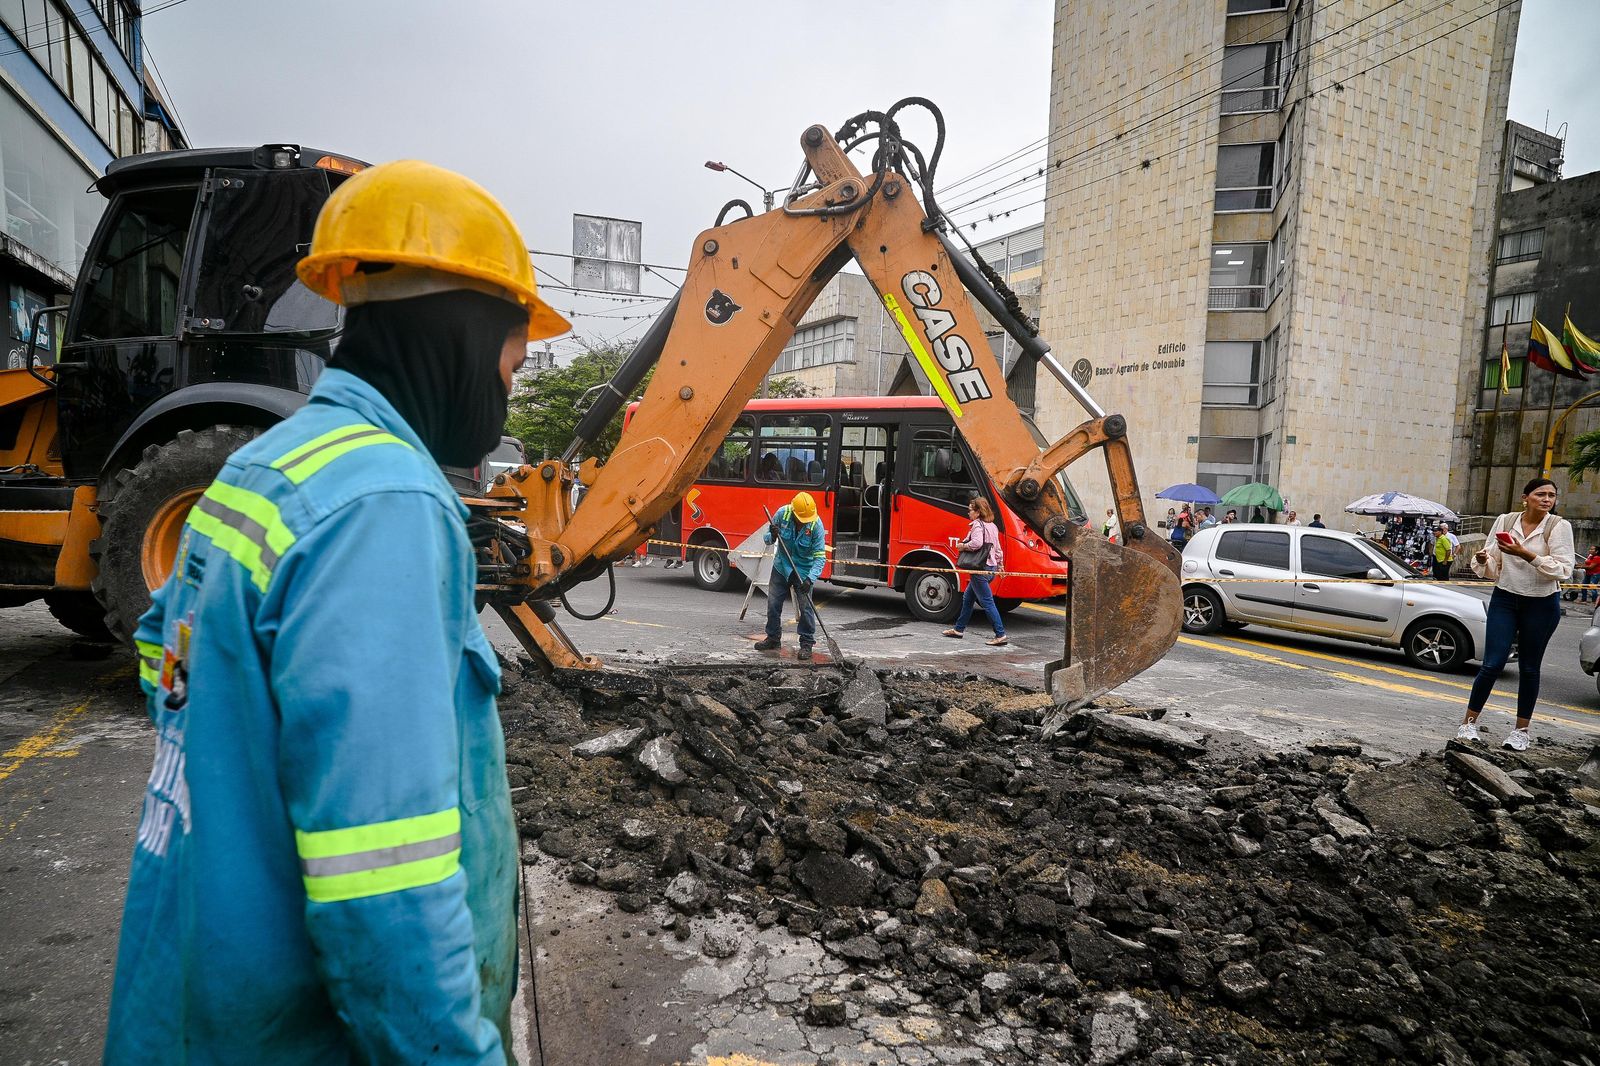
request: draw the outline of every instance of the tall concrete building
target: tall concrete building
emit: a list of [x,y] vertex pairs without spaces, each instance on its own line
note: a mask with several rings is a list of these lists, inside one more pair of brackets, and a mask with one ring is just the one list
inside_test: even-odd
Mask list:
[[[0,234],[0,287],[8,301],[6,348],[0,367],[20,365],[28,346],[30,317],[36,309],[58,302],[69,291],[106,200],[89,189],[111,160],[125,155],[184,146],[175,117],[153,83],[143,54],[141,6],[133,0],[89,0],[71,5],[64,0],[0,0],[0,183],[3,187],[4,234]],[[48,352],[50,339],[41,327],[41,344]]]
[[[1041,332],[1105,408],[1126,414],[1148,506],[1162,485],[1195,480],[1219,491],[1257,479],[1274,484],[1303,516],[1319,511],[1330,524],[1355,525],[1341,508],[1357,496],[1393,487],[1441,500],[1446,493],[1458,378],[1474,264],[1487,255],[1519,8],[1487,6],[1478,0],[1394,4],[1389,0],[1145,0],[1135,3],[1058,1],[1055,27]],[[1054,382],[1039,381],[1039,415],[1046,432],[1063,432],[1085,416]],[[1075,469],[1071,474],[1093,512],[1108,496],[1103,473]]]

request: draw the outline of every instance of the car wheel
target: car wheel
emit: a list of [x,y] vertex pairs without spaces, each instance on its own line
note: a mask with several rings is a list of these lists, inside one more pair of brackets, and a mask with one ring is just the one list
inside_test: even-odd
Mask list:
[[1208,634],[1214,632],[1226,622],[1222,601],[1215,592],[1205,586],[1193,586],[1183,591],[1183,631],[1193,634]]
[[1470,653],[1470,641],[1464,629],[1455,622],[1445,619],[1426,619],[1413,625],[1404,638],[1402,650],[1411,663],[1423,669],[1435,671],[1447,671],[1455,669],[1465,663]]
[[922,621],[936,623],[946,623],[954,620],[959,612],[961,598],[954,576],[941,571],[917,571],[910,576],[905,587],[905,596],[910,614]]
[[727,551],[714,547],[707,547],[697,550],[694,557],[692,573],[694,581],[699,587],[708,591],[722,591],[729,588],[733,580],[733,568],[729,565]]

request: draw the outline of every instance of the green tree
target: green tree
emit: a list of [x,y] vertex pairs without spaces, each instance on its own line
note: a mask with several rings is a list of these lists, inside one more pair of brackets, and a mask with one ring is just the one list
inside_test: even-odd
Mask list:
[[1600,469],[1600,430],[1593,430],[1574,437],[1570,445],[1568,475],[1570,484],[1578,484],[1589,471]]
[[764,395],[769,398],[804,398],[814,395],[814,390],[793,376],[772,377],[766,383]]
[[[581,416],[580,403],[586,391],[611,379],[631,352],[632,345],[590,348],[567,365],[541,372],[518,388],[509,401],[506,431],[523,441],[530,462],[560,455],[572,441]],[[585,456],[608,456],[614,451],[621,433],[623,415],[619,412],[598,437],[584,445]],[[650,379],[648,374],[629,400],[641,397]]]

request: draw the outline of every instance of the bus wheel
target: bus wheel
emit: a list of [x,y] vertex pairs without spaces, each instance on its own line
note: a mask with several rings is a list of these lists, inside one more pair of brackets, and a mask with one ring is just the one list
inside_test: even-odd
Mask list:
[[708,591],[722,591],[729,588],[734,578],[733,568],[729,565],[726,551],[716,546],[700,547],[695,551],[692,570],[693,578],[697,586]]
[[905,588],[905,595],[910,612],[914,617],[925,622],[942,623],[953,621],[959,612],[960,596],[954,576],[948,573],[936,571],[916,571],[908,578]]
[[997,609],[1002,616],[1009,616],[1024,601],[1020,598],[995,596],[993,599]]
[[130,643],[139,618],[149,606],[151,593],[165,582],[172,569],[187,513],[216,477],[230,454],[262,432],[255,427],[213,426],[201,430],[180,430],[172,441],[147,447],[134,465],[117,472],[102,486],[100,497],[101,535],[89,547],[98,569],[92,583],[95,596],[104,607],[106,625],[118,640]]

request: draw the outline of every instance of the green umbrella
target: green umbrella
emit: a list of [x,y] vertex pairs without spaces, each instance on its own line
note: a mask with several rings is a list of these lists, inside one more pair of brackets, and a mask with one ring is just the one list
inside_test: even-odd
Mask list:
[[1248,483],[1235,487],[1221,497],[1221,505],[1240,507],[1262,507],[1275,511],[1285,510],[1285,503],[1280,493],[1272,486],[1262,483]]

